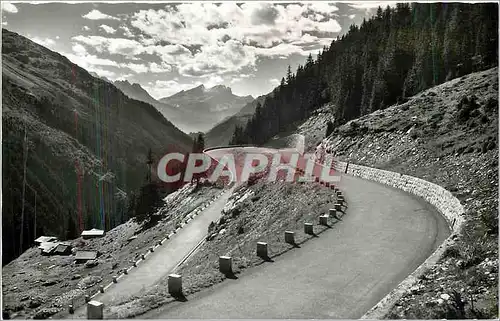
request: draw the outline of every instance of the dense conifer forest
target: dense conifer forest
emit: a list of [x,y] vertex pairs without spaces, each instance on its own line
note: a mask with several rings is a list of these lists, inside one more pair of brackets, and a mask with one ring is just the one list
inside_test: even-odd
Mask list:
[[317,108],[328,102],[335,108],[335,126],[399,102],[423,90],[457,77],[497,65],[498,45],[498,6],[492,3],[473,4],[457,3],[406,3],[384,9],[379,7],[375,16],[362,22],[361,26],[352,25],[347,33],[333,41],[330,47],[324,47],[315,61],[310,54],[304,65],[300,65],[294,74],[289,68],[281,83],[256,111],[244,128],[236,128],[230,144],[262,144],[275,135],[288,129],[298,121],[304,120]]

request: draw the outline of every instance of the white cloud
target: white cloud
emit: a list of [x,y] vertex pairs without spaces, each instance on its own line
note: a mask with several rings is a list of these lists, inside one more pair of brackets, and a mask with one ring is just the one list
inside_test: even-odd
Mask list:
[[[332,12],[339,10],[334,6],[324,3],[315,3],[307,5],[289,5],[247,2],[240,6],[229,2],[218,5],[211,3],[204,3],[198,2],[177,5],[175,10],[172,6],[167,6],[165,10],[141,10],[133,15],[131,24],[145,33],[171,43],[180,43],[188,45],[212,45],[224,39],[232,39],[240,41],[245,44],[255,43],[261,46],[270,47],[277,43],[293,41],[301,37],[302,32],[339,32],[341,28],[337,21],[332,18]],[[325,21],[316,21],[317,14],[321,14]]]
[[17,7],[13,4],[9,2],[3,2],[2,0],[1,4],[1,8],[3,12],[13,13],[17,13],[19,11]]
[[170,72],[172,71],[172,67],[169,65],[164,63],[158,64],[153,62],[149,64],[149,71],[153,73],[163,73]]
[[61,53],[65,56],[72,62],[85,69],[90,72],[96,72],[99,76],[108,78],[114,80],[117,76],[115,72],[103,68],[100,66],[107,67],[119,67],[118,63],[109,59],[100,58],[94,55],[88,54],[84,46],[75,42],[72,47],[73,53]]
[[129,38],[133,38],[134,36],[133,34],[127,26],[123,25],[124,26],[120,26],[119,29],[123,30],[123,32],[124,36]]
[[72,49],[76,54],[67,53],[63,53],[69,60],[83,68],[89,70],[91,70],[93,66],[104,66],[119,67],[118,63],[109,59],[100,58],[94,55],[88,54],[82,46],[78,45],[73,45]]
[[204,46],[200,52],[190,56],[181,56],[180,59],[179,74],[186,76],[201,76],[216,73],[220,74],[234,72],[238,71],[246,67],[255,66],[256,58],[255,52],[253,50],[254,47],[244,46],[240,41],[230,40],[224,43],[218,43],[212,46]]
[[308,4],[308,8],[313,11],[315,12],[324,14],[329,15],[339,10],[340,9],[331,3],[324,2],[322,1],[317,1],[319,2],[315,2]]
[[83,55],[87,54],[86,48],[80,44],[74,44],[72,47],[73,52],[74,52],[78,55]]
[[82,28],[82,30],[86,31],[90,31],[90,28],[88,26],[84,25]]
[[126,80],[132,76],[134,75],[132,74],[123,74],[125,75],[120,75],[114,80]]
[[100,36],[87,36],[80,35],[72,37],[73,40],[88,46],[94,47],[96,51],[101,52],[107,52],[113,54],[119,54],[127,56],[131,55],[133,56],[144,51],[140,49],[144,47],[137,41],[123,38],[108,38]]
[[156,100],[161,98],[170,96],[182,90],[187,90],[197,86],[201,84],[201,82],[190,83],[188,84],[184,83],[180,83],[175,80],[156,80],[153,85],[143,86]]
[[269,82],[270,84],[276,87],[276,86],[280,85],[280,81],[278,79],[272,78],[274,79],[270,79]]
[[348,19],[352,19],[351,20],[355,18],[356,15],[354,14],[352,14],[348,16],[350,18]]
[[84,15],[81,17],[91,20],[119,20],[119,18],[109,15],[102,13],[98,10],[95,9]]
[[3,26],[7,26],[8,24],[8,22],[7,21],[3,21],[2,24]]
[[255,54],[268,57],[287,57],[293,54],[299,54],[305,56],[309,56],[309,51],[305,51],[299,46],[292,44],[280,44],[276,46],[269,48],[254,48]]
[[[72,38],[76,42],[92,47],[99,53],[107,53],[124,55],[130,59],[139,54],[144,53],[157,55],[161,58],[165,68],[165,64],[173,65],[179,70],[180,74],[187,76],[203,76],[214,73],[226,73],[241,70],[242,68],[255,65],[256,57],[252,47],[244,46],[240,41],[230,40],[224,43],[218,43],[212,46],[205,46],[193,55],[190,50],[180,44],[170,45],[157,45],[145,46],[136,40],[121,38],[109,38],[98,36],[84,36],[80,35]],[[152,66],[156,70],[156,65]]]
[[72,62],[85,69],[90,72],[96,72],[99,76],[108,78],[113,81],[117,76],[115,72],[99,67],[97,66],[105,66],[118,67],[117,63],[108,59],[97,58],[97,56],[88,54],[83,46],[76,44],[72,46],[72,50],[76,53],[66,53],[62,52],[61,54],[65,56]]
[[204,81],[204,85],[206,88],[210,88],[214,86],[218,85],[224,82],[224,80],[221,76],[217,75],[216,75],[208,77],[208,80]]
[[89,71],[94,72],[100,76],[101,77],[105,77],[112,81],[116,80],[117,76],[116,73],[111,71],[100,68],[97,68],[95,67],[91,69],[86,69]]
[[211,75],[221,75],[239,72],[247,68],[255,68],[258,56],[286,59],[293,54],[307,55],[315,53],[325,45],[329,45],[336,33],[341,32],[341,26],[333,17],[338,8],[328,3],[288,4],[289,5],[249,2],[240,5],[230,2],[224,2],[220,4],[196,2],[171,5],[166,5],[164,10],[140,10],[131,16],[131,25],[146,34],[135,41],[128,26],[122,25],[118,28],[123,31],[124,38],[111,38],[96,36],[77,36],[72,39],[86,46],[92,46],[97,52],[122,55],[131,60],[136,60],[138,55],[143,53],[156,55],[161,59],[161,63],[149,64],[150,71],[155,73],[168,72],[175,67],[180,75],[191,77],[207,77]]
[[383,9],[384,9],[388,6],[393,7],[395,7],[397,2],[385,2],[365,1],[367,2],[348,3],[348,5],[354,8],[359,9],[371,9],[378,8],[379,6]]
[[55,43],[56,43],[53,39],[49,38],[32,37],[31,40],[45,47],[50,49],[54,48]]
[[101,29],[105,32],[109,34],[113,34],[116,33],[117,30],[112,27],[108,26],[103,24],[104,25],[100,25],[100,29]]
[[58,40],[61,38],[58,36],[55,37],[57,41]]
[[295,41],[291,42],[291,44],[299,46],[318,46],[330,45],[334,38],[320,38],[316,36],[313,36],[307,33],[304,33],[301,38]]
[[252,74],[242,74],[238,73],[235,77],[231,79],[230,83],[233,84],[239,83],[245,79],[250,78],[255,76]]
[[120,67],[124,67],[129,69],[135,72],[136,73],[145,73],[149,71],[149,69],[146,65],[133,63],[124,63],[120,64]]

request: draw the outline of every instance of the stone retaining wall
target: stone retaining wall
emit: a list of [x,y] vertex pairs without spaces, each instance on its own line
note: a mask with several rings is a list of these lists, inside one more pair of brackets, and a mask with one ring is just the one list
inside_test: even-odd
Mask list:
[[465,221],[464,214],[464,209],[459,200],[453,196],[451,192],[438,185],[416,177],[355,164],[338,161],[334,163],[334,168],[338,171],[354,176],[388,185],[402,190],[420,197],[432,205],[444,216],[450,227],[451,234],[435,252],[410,275],[376,305],[363,316],[362,319],[377,319],[384,318],[395,303],[418,281],[418,277],[422,275],[426,270],[436,263],[442,255],[445,249],[454,243],[454,239],[461,229]]

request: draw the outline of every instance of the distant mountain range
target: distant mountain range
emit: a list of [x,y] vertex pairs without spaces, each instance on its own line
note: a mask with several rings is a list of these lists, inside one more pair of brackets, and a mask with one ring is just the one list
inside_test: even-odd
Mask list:
[[226,118],[232,116],[240,111],[245,105],[254,100],[252,96],[247,96],[241,97],[233,94],[231,88],[224,86],[217,86],[210,88],[206,88],[202,85],[188,90],[179,92],[169,97],[162,98],[158,100],[154,99],[146,90],[136,83],[132,84],[126,81],[115,81],[114,84],[128,96],[134,99],[146,102],[154,106],[169,120],[186,133],[197,132],[205,132],[211,129],[215,125]]
[[166,118],[173,122],[176,126],[194,138],[198,132],[205,132],[205,146],[208,147],[227,145],[232,137],[234,130],[237,126],[244,126],[253,115],[258,102],[263,104],[266,97],[273,94],[263,95],[255,99],[251,96],[247,96],[241,97],[233,94],[231,88],[224,86],[216,86],[208,89],[202,85],[196,87],[189,90],[181,91],[171,96],[157,100],[152,97],[146,90],[136,83],[132,84],[126,81],[114,81],[115,86],[120,89],[131,98],[149,103],[154,106],[164,114]]
[[223,146],[227,145],[231,139],[233,134],[236,127],[237,126],[243,127],[250,120],[254,113],[257,105],[259,103],[263,104],[266,97],[271,94],[260,96],[248,103],[235,114],[225,118],[206,133],[205,138],[205,147]]

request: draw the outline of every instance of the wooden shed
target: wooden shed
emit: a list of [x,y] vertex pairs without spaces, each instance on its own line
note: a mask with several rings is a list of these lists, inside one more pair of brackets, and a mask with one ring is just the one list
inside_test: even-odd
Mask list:
[[55,242],[57,241],[57,237],[51,236],[41,236],[34,240],[36,245],[41,245],[42,243],[49,242]]
[[76,264],[77,263],[83,263],[89,260],[93,260],[97,258],[98,252],[96,251],[77,251],[75,255]]
[[106,231],[93,228],[94,229],[89,230],[85,230],[81,233],[81,237],[84,239],[95,238],[103,237],[105,234],[105,232]]

